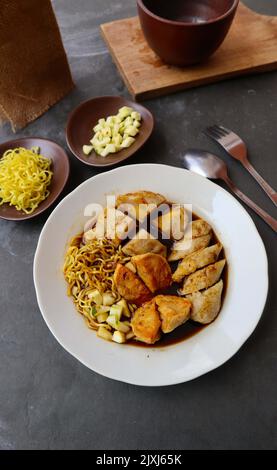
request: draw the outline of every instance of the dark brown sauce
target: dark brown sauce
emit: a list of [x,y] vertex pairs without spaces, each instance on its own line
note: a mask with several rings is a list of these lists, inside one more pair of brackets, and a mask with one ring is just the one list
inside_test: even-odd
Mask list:
[[[148,344],[135,340],[131,340],[126,344],[132,345],[137,347],[152,348],[161,348],[174,345],[182,342],[194,336],[209,326],[210,325],[203,325],[189,320],[189,321],[177,328],[171,333],[167,334],[163,334],[160,340],[154,344]],[[228,282],[228,267],[227,262],[222,274],[222,278],[224,285],[222,294],[221,309],[222,309],[226,294]],[[163,291],[162,294],[174,295],[178,295],[177,291],[179,286],[175,283],[168,289]],[[221,242],[218,238],[213,229],[213,235],[210,244],[211,245]],[[191,220],[196,220],[201,218],[194,213],[191,213]],[[179,262],[171,263],[172,271],[174,272]],[[224,246],[218,260],[225,258]],[[163,240],[167,246],[170,241],[167,240]],[[161,242],[161,238],[159,237],[159,238]]]

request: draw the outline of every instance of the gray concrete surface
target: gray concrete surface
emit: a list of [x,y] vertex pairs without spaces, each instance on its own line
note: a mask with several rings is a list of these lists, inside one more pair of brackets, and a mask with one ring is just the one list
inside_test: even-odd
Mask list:
[[[250,212],[264,241],[269,257],[270,290],[267,305],[258,328],[234,358],[217,370],[192,382],[172,387],[157,389],[135,387],[106,379],[88,370],[62,349],[46,327],[37,305],[32,276],[32,263],[38,237],[49,212],[31,221],[19,223],[0,221],[0,284],[1,288],[0,319],[0,449],[199,449],[272,449],[277,447],[277,293],[276,289],[277,267],[276,235],[261,220]],[[277,114],[277,72],[245,77],[145,102],[156,118],[156,132],[145,147],[127,163],[158,162],[180,166],[180,157],[187,147],[198,147],[215,151],[225,159],[235,182],[253,199],[276,217],[273,206],[254,181],[237,163],[233,162],[200,132],[204,127],[214,122],[223,123],[245,137],[248,143],[252,162],[269,182],[277,188],[276,130]],[[54,0],[54,5],[76,84],[74,92],[18,135],[22,136],[35,135],[52,138],[65,147],[64,130],[68,113],[84,99],[103,94],[128,94],[99,34],[98,26],[102,22],[135,14],[135,0]],[[64,194],[98,171],[85,167],[71,155],[72,172],[70,182]],[[247,4],[260,12],[277,15],[277,0],[246,0]],[[0,132],[0,142],[14,137],[6,125]]]

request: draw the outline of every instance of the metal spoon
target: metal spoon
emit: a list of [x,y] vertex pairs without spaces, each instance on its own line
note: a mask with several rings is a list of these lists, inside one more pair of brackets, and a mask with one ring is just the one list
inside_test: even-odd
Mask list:
[[199,150],[188,150],[183,158],[184,164],[190,171],[211,179],[220,179],[224,181],[230,189],[233,192],[246,204],[254,211],[277,233],[277,220],[272,217],[238,189],[229,177],[226,164],[218,157],[208,152]]

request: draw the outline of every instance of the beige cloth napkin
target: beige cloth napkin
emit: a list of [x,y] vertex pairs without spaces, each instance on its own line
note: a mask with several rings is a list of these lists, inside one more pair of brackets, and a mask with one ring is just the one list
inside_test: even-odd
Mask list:
[[56,20],[50,0],[0,0],[0,120],[5,121],[10,121],[13,129],[22,128],[45,112],[72,89],[74,85]]

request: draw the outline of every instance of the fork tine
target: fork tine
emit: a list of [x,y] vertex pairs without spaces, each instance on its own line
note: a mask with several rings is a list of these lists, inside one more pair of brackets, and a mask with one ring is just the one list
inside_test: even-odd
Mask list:
[[214,131],[218,133],[222,137],[224,137],[229,134],[229,131],[221,126],[215,125],[213,127]]
[[217,141],[223,137],[216,129],[215,130],[213,125],[212,127],[208,127],[205,131],[206,134],[211,138],[217,140]]
[[225,135],[230,134],[233,132],[229,129],[228,129],[225,127],[221,125],[219,126],[218,126],[224,133],[225,131]]
[[225,126],[219,126],[222,130],[226,132],[226,137],[227,135],[231,137],[231,138],[238,139],[242,142],[243,142],[243,141],[240,136],[239,136],[233,131],[224,127]]

